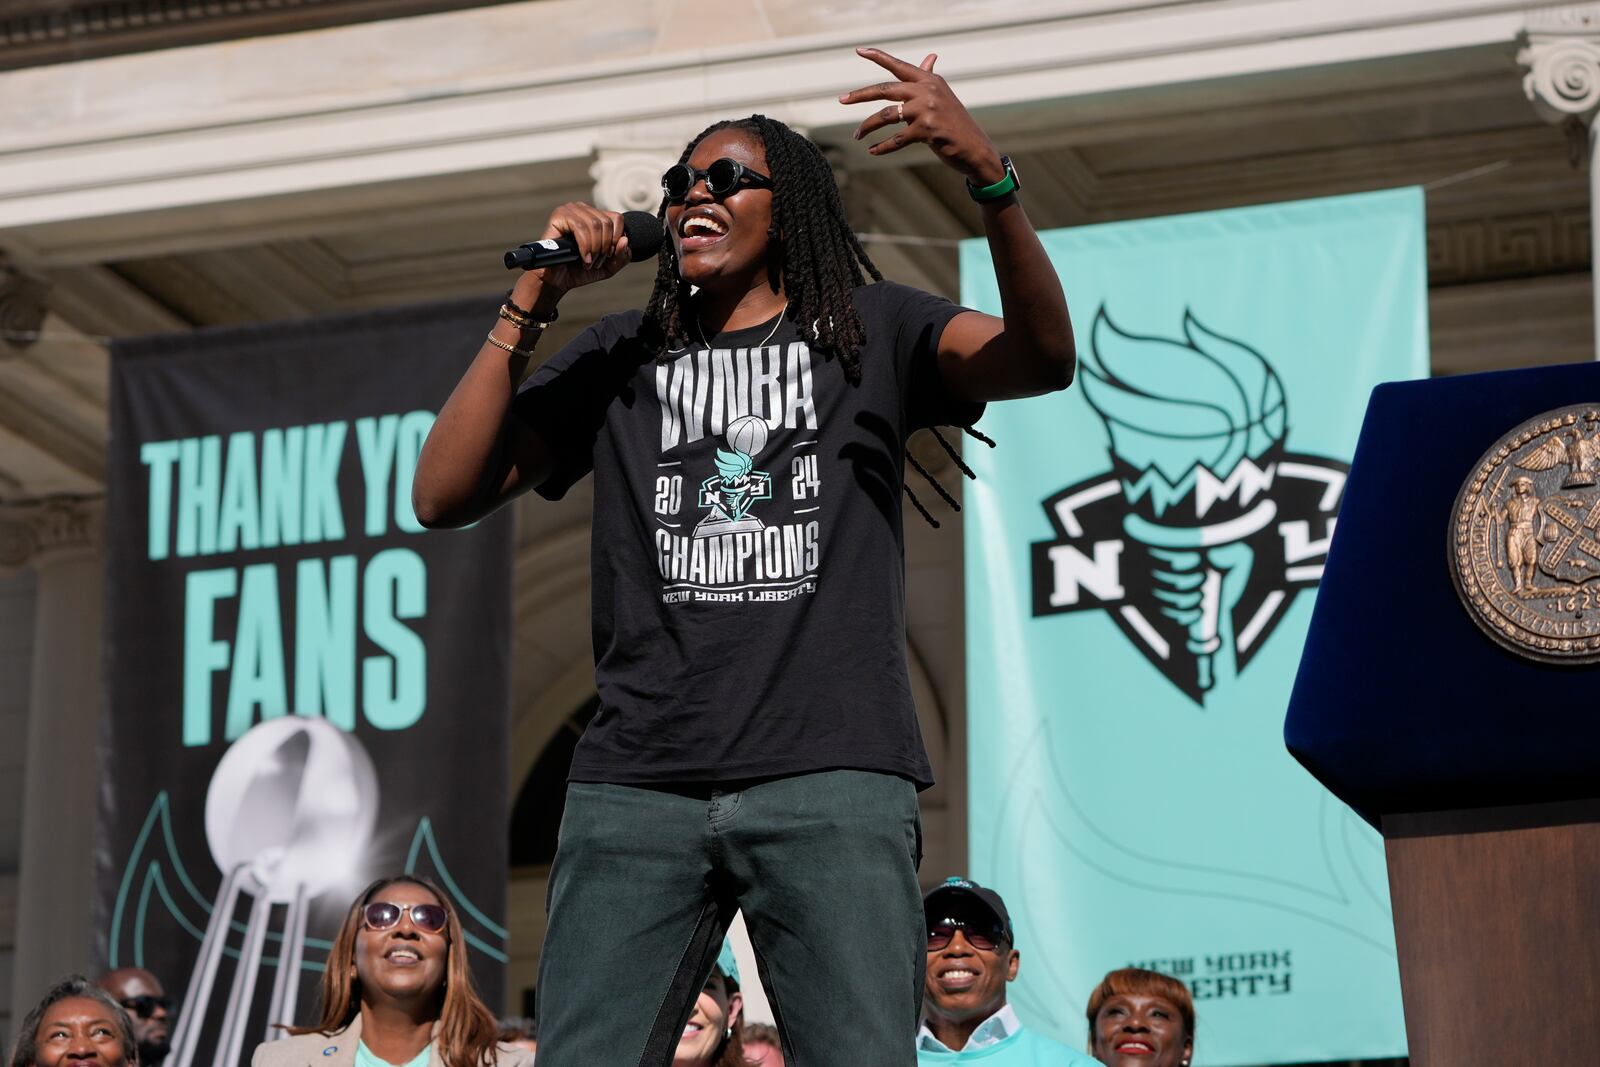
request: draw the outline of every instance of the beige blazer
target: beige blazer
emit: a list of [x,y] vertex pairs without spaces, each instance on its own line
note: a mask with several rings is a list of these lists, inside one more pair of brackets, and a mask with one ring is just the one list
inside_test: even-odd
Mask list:
[[[314,1033],[286,1038],[261,1044],[256,1048],[251,1061],[252,1067],[354,1067],[362,1023],[359,1013],[345,1029],[329,1036]],[[534,1054],[503,1045],[497,1047],[495,1062],[498,1067],[534,1067]],[[430,1047],[428,1067],[443,1067],[443,1062],[437,1042]]]

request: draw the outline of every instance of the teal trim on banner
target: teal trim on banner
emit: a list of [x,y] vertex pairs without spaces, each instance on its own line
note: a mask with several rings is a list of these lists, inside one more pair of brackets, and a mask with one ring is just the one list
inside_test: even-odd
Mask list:
[[[1429,372],[1423,192],[1410,189],[1046,232],[1040,236],[1067,289],[1080,359],[1079,379],[1068,392],[992,406],[981,426],[999,446],[966,451],[978,480],[968,485],[965,516],[971,876],[1002,893],[1013,917],[1023,961],[1010,997],[1026,1024],[1080,1048],[1087,1042],[1086,999],[1106,971],[1137,964],[1180,976],[1196,997],[1195,1067],[1395,1057],[1406,1051],[1382,841],[1288,756],[1282,724],[1363,411],[1373,386]],[[962,302],[997,315],[1000,299],[985,241],[961,245]]]

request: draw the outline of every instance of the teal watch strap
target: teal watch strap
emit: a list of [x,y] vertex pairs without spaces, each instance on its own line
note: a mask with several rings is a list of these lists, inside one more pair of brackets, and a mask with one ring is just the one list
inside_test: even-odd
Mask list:
[[992,201],[1011,195],[1020,188],[1020,182],[1009,156],[1002,156],[1000,161],[1004,167],[1005,173],[999,181],[982,187],[974,186],[970,180],[966,182],[969,194],[974,201],[981,203]]

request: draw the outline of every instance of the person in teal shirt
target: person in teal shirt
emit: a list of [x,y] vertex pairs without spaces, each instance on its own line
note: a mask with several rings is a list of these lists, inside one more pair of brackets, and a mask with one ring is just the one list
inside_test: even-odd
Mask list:
[[924,895],[924,911],[928,929],[922,1025],[918,1034],[916,1050],[920,1067],[981,1061],[988,1067],[1100,1067],[1088,1054],[1024,1028],[1006,997],[1006,986],[1017,977],[1021,958],[1008,912],[999,894],[965,878],[950,878]]

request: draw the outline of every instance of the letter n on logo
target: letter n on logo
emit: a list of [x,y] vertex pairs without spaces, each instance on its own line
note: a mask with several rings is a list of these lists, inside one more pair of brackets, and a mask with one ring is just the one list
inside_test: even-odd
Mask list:
[[1051,608],[1071,608],[1079,605],[1082,591],[1087,590],[1101,604],[1118,602],[1126,595],[1121,583],[1119,562],[1124,546],[1121,540],[1094,542],[1092,559],[1072,544],[1044,545],[1050,564],[1048,571],[1052,579],[1046,595]]

